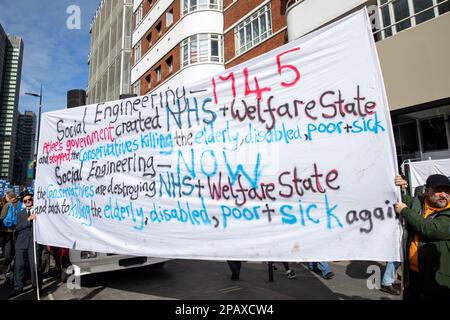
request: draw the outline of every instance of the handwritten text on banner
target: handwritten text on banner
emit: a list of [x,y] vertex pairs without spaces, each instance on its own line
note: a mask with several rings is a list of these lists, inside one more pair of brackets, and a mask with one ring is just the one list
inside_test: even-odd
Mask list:
[[198,83],[177,88],[165,88],[141,97],[43,114],[36,186],[37,238],[40,243],[85,250],[176,258],[278,261],[355,260],[399,261],[400,228],[392,208],[396,195],[393,179],[395,172],[395,151],[388,109],[379,66],[366,12],[361,11],[325,28],[243,64],[226,70]]

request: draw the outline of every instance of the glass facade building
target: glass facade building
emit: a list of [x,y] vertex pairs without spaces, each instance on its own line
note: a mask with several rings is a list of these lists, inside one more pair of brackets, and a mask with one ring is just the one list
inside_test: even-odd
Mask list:
[[19,114],[17,130],[17,140],[15,152],[14,169],[13,179],[12,182],[16,185],[25,185],[30,186],[33,178],[33,170],[30,170],[30,164],[34,157],[36,133],[36,113],[26,110],[24,114]]
[[18,109],[23,53],[23,42],[20,37],[12,36],[6,36],[4,31],[0,26],[0,63],[2,66],[0,70],[1,79],[0,106],[0,179],[12,180],[13,176],[14,161],[17,136],[17,129],[19,113]]

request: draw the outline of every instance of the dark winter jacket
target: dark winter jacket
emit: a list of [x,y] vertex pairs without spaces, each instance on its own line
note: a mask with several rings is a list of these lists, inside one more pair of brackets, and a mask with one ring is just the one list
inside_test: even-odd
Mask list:
[[16,233],[16,241],[15,246],[16,250],[21,249],[27,249],[33,247],[33,221],[28,221],[29,216],[27,212],[26,207],[18,213],[17,220],[16,229],[15,227]]

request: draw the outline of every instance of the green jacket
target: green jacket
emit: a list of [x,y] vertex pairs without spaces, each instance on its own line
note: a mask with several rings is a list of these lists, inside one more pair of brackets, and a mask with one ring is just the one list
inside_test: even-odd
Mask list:
[[421,236],[418,252],[419,262],[419,270],[422,280],[422,286],[424,297],[428,298],[437,297],[450,297],[450,209],[433,213],[425,219],[422,214],[424,209],[424,197],[411,197],[406,195],[404,198],[405,203],[408,207],[402,210],[401,215],[407,223],[406,229],[404,233],[405,246],[404,250],[406,279],[406,287],[408,284],[409,260],[408,262],[410,244],[414,234],[418,232]]

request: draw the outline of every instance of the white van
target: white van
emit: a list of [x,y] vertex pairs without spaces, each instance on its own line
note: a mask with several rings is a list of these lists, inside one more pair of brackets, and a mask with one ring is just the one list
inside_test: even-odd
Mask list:
[[89,274],[134,268],[143,266],[152,265],[156,268],[160,268],[170,259],[125,255],[111,254],[87,251],[70,250],[69,256],[71,264],[78,267],[80,272],[80,276]]

